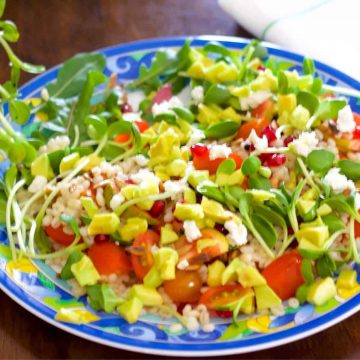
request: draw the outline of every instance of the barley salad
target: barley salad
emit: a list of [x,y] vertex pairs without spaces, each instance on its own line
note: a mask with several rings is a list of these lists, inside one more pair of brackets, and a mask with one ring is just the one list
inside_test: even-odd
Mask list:
[[[202,48],[193,48],[189,39],[178,51],[163,50],[156,53],[150,67],[142,66],[137,80],[123,84],[116,74],[104,76],[105,58],[100,53],[80,54],[64,63],[55,82],[47,85],[37,99],[19,100],[16,87],[20,70],[40,72],[42,68],[21,62],[9,49],[12,68],[10,85],[0,87],[3,101],[8,104],[9,116],[0,113],[0,150],[9,167],[0,186],[0,223],[6,227],[14,262],[24,257],[44,261],[54,268],[60,278],[70,282],[75,296],[87,296],[92,307],[97,311],[116,312],[129,322],[135,322],[146,312],[178,318],[178,322],[171,325],[172,331],[201,329],[207,333],[213,330],[212,317],[230,317],[235,324],[239,315],[271,312],[277,316],[283,313],[282,300],[294,308],[306,301],[320,306],[337,296],[350,296],[358,291],[357,274],[348,264],[359,262],[358,243],[360,228],[358,182],[360,178],[359,150],[360,138],[360,115],[353,113],[339,89],[326,87],[316,75],[313,60],[305,59],[302,73],[294,70],[291,63],[278,61],[270,57],[258,41],[253,41],[241,51],[233,51],[216,42],[209,42]],[[82,320],[63,309],[57,313],[57,320],[78,323]],[[22,125],[15,131],[9,121]]]

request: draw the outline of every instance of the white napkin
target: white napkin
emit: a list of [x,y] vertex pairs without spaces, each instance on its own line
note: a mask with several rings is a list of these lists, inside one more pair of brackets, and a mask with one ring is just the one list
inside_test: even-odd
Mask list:
[[277,44],[285,48],[326,63],[360,80],[360,0],[219,0],[219,5],[240,24],[260,39],[264,35],[263,39]]

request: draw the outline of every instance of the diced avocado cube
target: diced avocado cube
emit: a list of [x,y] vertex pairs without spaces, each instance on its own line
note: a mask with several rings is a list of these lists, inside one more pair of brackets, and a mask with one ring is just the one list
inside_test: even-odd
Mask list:
[[316,190],[317,189],[311,188],[307,190],[301,197],[302,199],[307,200],[316,200],[318,198],[318,194]]
[[161,165],[156,165],[153,170],[154,170],[155,175],[163,182],[170,179],[170,175],[167,172],[166,165],[160,164]]
[[154,255],[154,260],[155,266],[158,270],[161,278],[164,280],[171,280],[175,278],[176,265],[178,261],[179,257],[178,253],[173,249],[169,247],[161,247]]
[[316,201],[312,200],[299,199],[296,204],[298,210],[301,216],[304,216],[311,210],[316,206]]
[[217,78],[220,82],[224,82],[233,81],[237,80],[239,75],[238,70],[233,65],[229,64],[227,64],[227,68],[223,69],[223,70],[218,72],[217,74]]
[[326,251],[322,249],[315,245],[307,239],[303,238],[304,239],[299,239],[299,244],[298,249],[300,253],[303,257],[308,259],[315,260],[321,257],[325,252]]
[[161,228],[161,232],[160,241],[161,246],[167,245],[172,243],[176,242],[179,238],[178,234],[173,230],[171,225],[169,224],[167,224]]
[[139,235],[143,233],[147,230],[148,226],[146,219],[138,217],[134,217],[132,218],[128,218],[125,225],[120,225],[119,230],[122,240],[127,241],[125,242],[130,242],[134,239]]
[[285,112],[291,113],[296,107],[297,103],[297,99],[295,94],[279,94],[278,97],[278,112],[280,115],[284,112],[287,111]]
[[134,297],[117,306],[117,309],[120,315],[124,317],[127,322],[132,323],[136,322],[139,318],[141,314],[141,312],[143,308],[143,304],[140,299]]
[[[157,181],[155,180],[147,180],[146,182],[142,182],[138,187],[136,195],[136,197],[145,197],[151,195],[155,195],[159,193],[159,185]],[[137,206],[141,209],[145,210],[149,210],[153,207],[154,201],[142,201],[137,204]]]
[[277,82],[277,77],[274,76],[270,69],[266,69],[265,71],[259,73],[258,77],[253,81],[251,82],[250,86],[253,91],[264,90],[274,91],[277,90],[278,80]]
[[301,305],[302,304],[306,302],[307,296],[310,286],[305,284],[302,284],[296,291],[296,297],[299,301]]
[[171,176],[177,177],[181,177],[185,176],[187,165],[186,161],[181,159],[176,159],[172,161],[167,165],[167,173]]
[[340,273],[336,282],[336,286],[338,290],[340,288],[347,289],[353,289],[357,284],[357,274],[355,270],[342,270]]
[[86,289],[88,296],[89,301],[92,307],[97,311],[103,310],[108,313],[113,312],[118,305],[124,302],[124,299],[118,298],[111,287],[107,284],[96,284],[98,285],[87,286]]
[[321,247],[329,237],[329,234],[328,227],[323,225],[323,226],[301,228],[296,234],[296,236],[299,241],[303,239],[305,239],[312,243],[317,247]]
[[233,96],[240,97],[248,97],[250,94],[250,87],[247,85],[243,85],[245,86],[236,87],[230,90],[230,91]]
[[252,296],[251,294],[249,297],[249,295],[244,299],[243,303],[240,308],[240,311],[247,315],[253,314],[255,311],[255,296],[253,291],[251,291]]
[[215,179],[216,184],[220,186],[227,185],[241,185],[243,182],[245,177],[241,170],[237,170],[231,174],[220,173],[216,175],[216,181]]
[[80,158],[80,154],[76,152],[75,152],[66,156],[61,160],[59,169],[61,174],[73,169]]
[[145,287],[150,288],[156,288],[161,285],[163,281],[158,270],[154,265],[145,276],[143,280]]
[[310,222],[305,222],[301,224],[300,228],[303,229],[307,228],[323,226],[324,224],[323,220],[319,217],[316,218],[316,219]]
[[229,212],[225,211],[224,207],[219,203],[213,200],[211,200],[203,196],[201,203],[202,208],[205,215],[205,216],[210,218],[218,222],[224,222],[229,219]]
[[226,266],[225,267],[224,263],[219,260],[216,260],[216,261],[209,265],[208,268],[208,272],[207,283],[210,287],[221,286],[222,284],[222,275],[225,270]]
[[99,209],[95,202],[94,201],[91,197],[81,197],[80,200],[82,205],[86,212],[89,217],[90,218],[92,219]]
[[75,278],[81,286],[94,285],[97,283],[100,278],[100,276],[91,260],[90,259],[87,255],[83,255],[79,261],[71,265],[71,271]]
[[252,189],[247,192],[252,193],[254,201],[259,202],[263,202],[268,200],[273,199],[276,197],[275,194],[274,194],[269,191],[258,189]]
[[121,194],[128,200],[135,198],[138,190],[138,186],[133,184],[131,184],[124,186],[121,190]]
[[42,154],[36,159],[31,163],[31,175],[35,177],[38,176],[42,176],[48,179],[48,180],[54,177],[54,175],[53,171],[51,167],[50,161],[47,155],[48,154]]
[[271,288],[267,285],[262,285],[260,286],[254,287],[256,302],[257,308],[258,310],[262,310],[270,308],[281,304],[281,300]]
[[196,202],[196,192],[189,188],[186,188],[184,191],[184,201],[187,203],[191,204],[195,204]]
[[148,288],[143,285],[139,284],[132,286],[129,292],[128,298],[130,299],[134,297],[139,298],[142,303],[145,306],[155,306],[160,305],[164,302],[160,294],[158,293],[156,289],[152,288]]
[[300,130],[306,130],[306,126],[310,118],[310,111],[301,105],[298,105],[295,109],[291,114],[289,119],[291,124],[291,125]]
[[209,171],[207,170],[194,170],[189,174],[188,181],[191,186],[195,188],[202,183],[209,180]]
[[73,252],[72,252],[67,259],[67,260],[60,274],[61,279],[68,280],[74,278],[74,276],[71,270],[71,266],[75,263],[79,262],[84,255],[80,250],[78,250]]
[[204,214],[203,207],[199,204],[187,204],[177,203],[175,208],[174,215],[177,219],[182,220],[199,220],[204,218]]
[[94,215],[90,224],[88,227],[88,235],[107,234],[111,234],[118,230],[120,223],[119,217],[114,213],[102,213],[100,214],[98,213]]
[[243,264],[242,266],[237,269],[238,282],[245,288],[255,287],[257,286],[266,285],[266,281],[265,279],[259,272],[255,267],[249,265]]
[[320,216],[325,216],[331,214],[332,210],[332,208],[327,204],[322,204],[316,211],[317,215]]
[[226,268],[222,274],[222,280],[221,278],[222,285],[224,285],[231,281],[236,281],[237,279],[237,270],[243,265],[241,261],[237,258],[231,261],[231,262]]
[[196,61],[191,65],[187,71],[187,74],[191,77],[200,79],[204,77],[205,66],[200,62]]
[[307,296],[307,301],[315,305],[320,306],[324,304],[331,299],[336,296],[336,288],[334,280],[330,277],[328,277],[317,281],[310,286]]

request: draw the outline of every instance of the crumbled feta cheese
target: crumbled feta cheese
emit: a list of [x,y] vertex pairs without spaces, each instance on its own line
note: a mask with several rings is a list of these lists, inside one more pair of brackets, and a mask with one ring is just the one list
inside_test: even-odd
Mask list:
[[159,104],[155,103],[152,107],[152,111],[154,116],[155,117],[163,113],[173,113],[171,109],[174,107],[179,107],[183,106],[183,104],[181,100],[177,97],[173,97],[168,100],[164,101]]
[[354,131],[356,126],[356,122],[354,121],[354,117],[350,106],[348,105],[338,111],[337,128],[340,132],[352,132]]
[[141,120],[141,114],[136,112],[129,112],[122,114],[123,119],[127,121],[132,122]]
[[226,158],[232,153],[232,149],[226,145],[224,144],[220,144],[222,145],[211,145],[209,150],[209,156],[210,160],[214,160],[220,158]]
[[330,186],[335,194],[339,194],[348,189],[351,191],[355,191],[355,186],[352,180],[348,180],[345,175],[340,174],[340,169],[338,168],[331,168],[327,174],[324,179],[325,183]]
[[46,177],[39,175],[35,177],[32,182],[28,188],[28,191],[32,193],[37,193],[35,192],[41,191],[45,188],[47,184],[47,180]]
[[314,132],[302,132],[299,137],[299,138],[293,141],[295,152],[299,155],[303,155],[301,156],[307,157],[311,151],[313,151],[317,146],[319,142],[319,141],[316,137],[316,133]]
[[183,224],[183,226],[186,238],[189,241],[187,242],[192,242],[197,239],[201,237],[202,235],[195,221],[191,220],[185,220]]
[[246,227],[242,224],[238,223],[233,220],[229,220],[224,223],[224,225],[225,229],[229,232],[227,236],[227,237],[229,241],[230,245],[236,246],[240,246],[246,244],[247,242],[247,231]]
[[241,110],[246,110],[255,108],[266,100],[273,95],[270,91],[260,90],[261,91],[251,92],[249,96],[245,97],[241,97],[239,98]]
[[154,182],[159,183],[160,181],[160,179],[152,172],[147,169],[140,169],[137,173],[133,174],[130,176],[131,180],[132,180],[138,183],[154,181]]
[[139,154],[134,156],[134,161],[135,159],[136,164],[142,167],[146,166],[148,164],[149,160],[148,158],[143,155]]
[[42,146],[39,150],[40,154],[46,153],[50,153],[59,150],[63,150],[69,146],[70,144],[70,140],[68,136],[64,135],[65,136],[57,136],[53,138],[50,139],[46,145]]
[[249,141],[254,145],[255,149],[259,151],[263,151],[267,149],[268,147],[268,140],[266,136],[264,134],[262,138],[258,137],[254,129],[252,129],[249,136],[247,140]]
[[196,128],[193,128],[193,130],[187,143],[187,146],[191,146],[196,144],[198,143],[205,138],[204,132]]
[[358,193],[356,193],[355,196],[355,206],[356,210],[359,210],[360,208],[360,194]]
[[201,86],[196,86],[192,89],[191,93],[192,99],[193,99],[195,104],[199,104],[203,102],[204,98],[204,88]]
[[185,270],[189,265],[189,263],[187,259],[185,259],[181,260],[177,265],[177,268],[180,270]]
[[120,193],[118,193],[113,196],[110,202],[110,208],[113,210],[117,209],[124,201],[125,200],[124,196]]
[[185,190],[188,187],[186,183],[186,179],[185,178],[177,181],[168,180],[163,183],[164,188],[165,192],[169,192],[174,193],[171,197],[172,200],[178,200],[179,198],[179,194],[182,194]]
[[133,91],[129,92],[126,94],[127,98],[127,102],[136,113],[139,109],[139,105],[141,102],[145,97],[145,95],[143,91],[139,90],[137,91]]

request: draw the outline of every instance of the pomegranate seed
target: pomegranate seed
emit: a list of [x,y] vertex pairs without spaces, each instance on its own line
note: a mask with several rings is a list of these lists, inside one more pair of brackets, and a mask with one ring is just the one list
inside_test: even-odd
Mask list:
[[157,200],[159,201],[155,201],[151,209],[150,210],[150,215],[155,218],[159,217],[164,211],[165,209],[165,202],[161,200]]
[[353,139],[360,139],[360,127],[358,124],[355,128],[355,129],[353,133]]
[[216,310],[215,312],[218,317],[223,318],[231,318],[233,313],[231,312],[233,311],[225,310]]
[[268,126],[262,131],[261,136],[265,135],[267,139],[269,144],[270,144],[277,139],[275,131],[276,131],[273,127],[269,126]]
[[131,184],[134,185],[137,183],[135,181],[131,179],[129,179],[125,180],[126,185],[127,184]]
[[288,146],[288,144],[292,143],[294,140],[295,139],[293,135],[291,135],[287,137],[284,139],[284,145],[287,146]]
[[132,106],[130,104],[126,103],[124,103],[121,107],[122,114],[123,113],[128,113],[133,112]]
[[264,164],[273,154],[274,153],[262,153],[264,154],[259,154],[258,156],[262,163],[263,166]]
[[205,145],[201,144],[194,144],[196,145],[192,145],[190,150],[191,150],[192,155],[195,156],[201,157],[202,156],[207,155],[208,151],[208,149]]
[[293,235],[294,233],[294,231],[292,227],[288,227],[288,233],[289,235]]
[[227,235],[228,233],[228,232],[223,225],[217,223],[216,225],[215,223],[215,229],[222,233],[223,235]]
[[257,70],[261,71],[265,71],[265,69],[266,69],[264,65],[259,65],[257,68]]
[[101,234],[97,234],[99,235],[96,235],[94,239],[95,243],[101,243],[105,242],[109,240],[109,236],[107,235]]
[[159,104],[170,99],[172,96],[172,85],[170,84],[165,84],[167,85],[162,86],[155,95],[153,99],[154,103]]
[[265,162],[265,164],[266,166],[275,167],[283,165],[286,161],[286,156],[283,154],[269,154],[271,155]]

